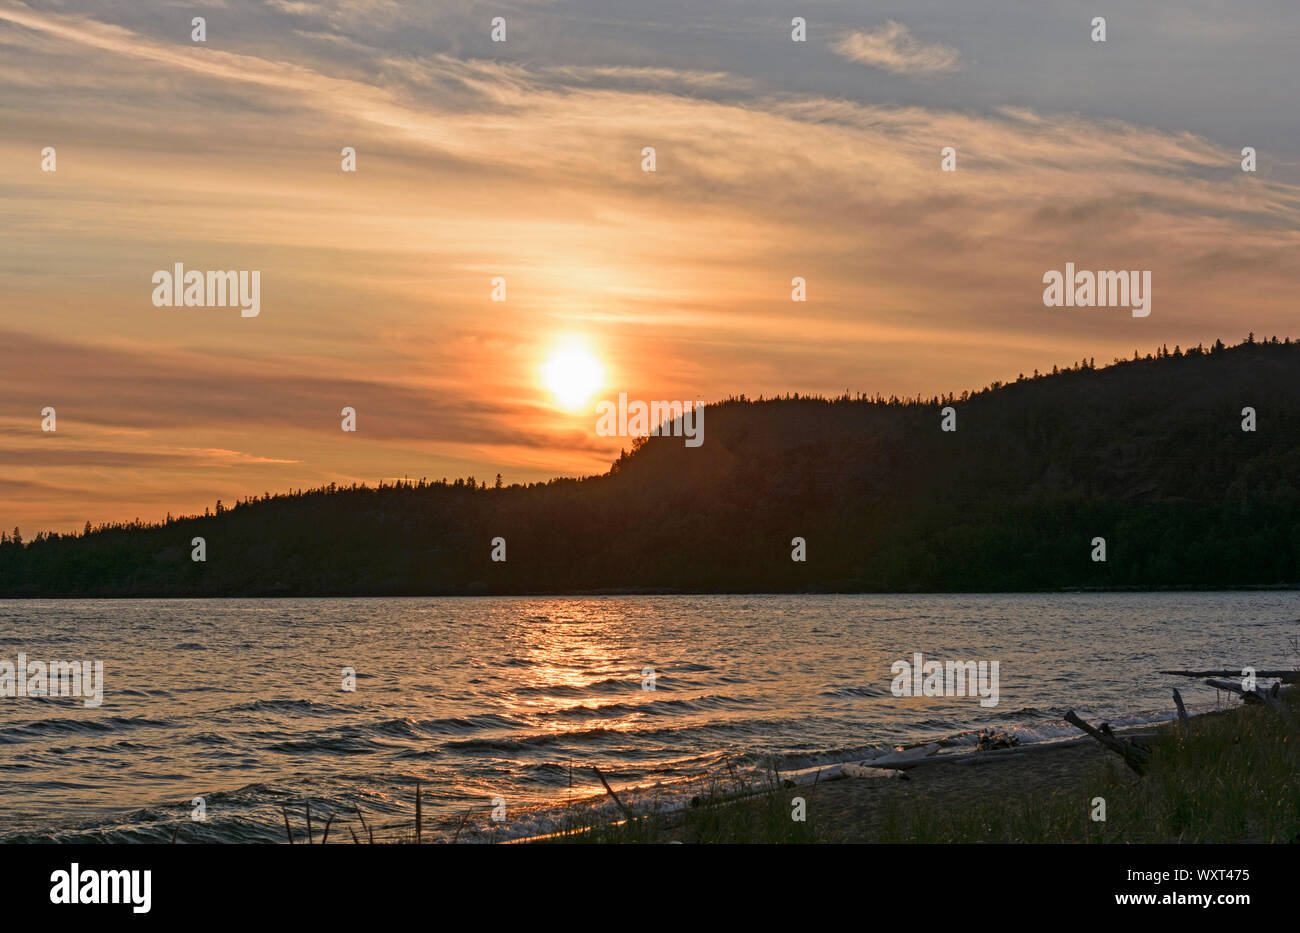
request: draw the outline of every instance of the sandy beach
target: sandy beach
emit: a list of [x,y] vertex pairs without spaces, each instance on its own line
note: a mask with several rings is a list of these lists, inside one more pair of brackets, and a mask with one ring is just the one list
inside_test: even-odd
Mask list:
[[817,817],[824,842],[846,843],[877,841],[892,806],[914,805],[933,813],[956,813],[969,808],[973,801],[990,799],[1015,800],[1074,788],[1094,776],[1110,771],[1123,775],[1126,770],[1120,758],[1103,750],[1098,743],[1086,737],[1080,740],[1032,745],[976,756],[937,756],[897,776],[874,778],[846,778],[819,783],[808,795],[810,811]]

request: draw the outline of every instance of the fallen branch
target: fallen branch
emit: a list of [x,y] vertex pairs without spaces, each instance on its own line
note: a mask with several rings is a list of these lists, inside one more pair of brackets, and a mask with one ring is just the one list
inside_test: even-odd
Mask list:
[[[1199,678],[1216,677],[1242,677],[1242,670],[1221,669],[1215,670],[1192,671],[1188,670],[1167,670],[1156,672],[1160,674]],[[1300,682],[1300,671],[1273,670],[1275,671],[1258,671],[1254,674],[1257,678],[1272,679],[1277,679],[1284,683],[1294,684]]]
[[857,763],[859,766],[896,770],[905,770],[926,762],[939,753],[940,747],[938,743],[928,743],[890,752],[872,759],[868,759]]
[[600,780],[605,789],[624,814],[626,818],[630,820],[634,818],[632,814],[623,804],[616,795],[599,769],[593,766],[592,769]]
[[466,810],[461,822],[458,827],[451,841],[454,845],[458,840],[459,836],[469,817],[472,812],[472,808]]
[[1186,711],[1182,697],[1178,689],[1174,687],[1173,692],[1173,697],[1177,710],[1180,724],[1185,728],[1188,723],[1188,715]]
[[1258,690],[1246,690],[1238,683],[1213,679],[1207,679],[1205,683],[1218,689],[1237,694],[1242,697],[1243,702],[1264,705],[1277,712],[1283,713],[1287,711],[1285,705],[1281,699],[1279,685],[1275,683],[1270,690],[1262,692]]
[[1140,775],[1144,774],[1151,758],[1151,750],[1120,738],[1111,731],[1108,724],[1103,723],[1100,729],[1093,727],[1078,717],[1072,709],[1064,717],[1065,721],[1084,731],[1098,741],[1105,748],[1121,756],[1131,769]]

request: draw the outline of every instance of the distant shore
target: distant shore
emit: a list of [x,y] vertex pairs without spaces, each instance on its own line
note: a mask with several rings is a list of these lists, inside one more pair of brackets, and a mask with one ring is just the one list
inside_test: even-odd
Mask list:
[[806,588],[783,590],[721,590],[649,588],[617,588],[564,591],[445,591],[421,593],[361,593],[275,594],[264,593],[211,595],[166,593],[118,595],[68,594],[50,595],[6,595],[0,592],[0,598],[13,601],[30,600],[214,600],[265,599],[301,600],[314,599],[429,599],[452,598],[579,598],[639,596],[761,596],[844,595],[917,596],[976,595],[1022,595],[1136,593],[1276,592],[1300,590],[1300,583],[1280,583],[1231,586],[1213,585],[1203,586],[1181,585],[1130,587],[1068,587],[1043,589],[881,590]]

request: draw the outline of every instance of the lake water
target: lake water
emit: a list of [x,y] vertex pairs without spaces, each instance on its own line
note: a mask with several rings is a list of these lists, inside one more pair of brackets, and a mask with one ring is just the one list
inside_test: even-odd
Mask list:
[[[0,604],[0,660],[101,660],[105,681],[102,705],[89,709],[79,698],[0,697],[0,840],[111,841],[285,841],[283,805],[301,833],[308,799],[317,837],[328,813],[338,813],[330,841],[351,841],[358,806],[381,836],[413,829],[415,782],[423,786],[425,838],[508,838],[552,829],[566,804],[610,806],[591,767],[598,766],[621,796],[669,807],[697,792],[700,776],[730,768],[777,768],[784,774],[863,758],[898,744],[944,738],[969,746],[977,729],[1013,729],[1027,742],[1074,735],[1060,720],[1067,709],[1118,724],[1169,718],[1173,685],[1196,711],[1218,703],[1215,690],[1155,672],[1171,668],[1297,666],[1292,639],[1300,633],[1300,594],[1290,592],[1158,594],[677,596],[538,598],[10,601]],[[976,697],[895,697],[890,665],[919,651],[929,659],[999,661],[999,704],[985,709]],[[203,797],[206,820],[192,821],[193,798]],[[356,669],[356,691],[341,689],[347,667]],[[653,690],[642,689],[645,668],[654,668]]]

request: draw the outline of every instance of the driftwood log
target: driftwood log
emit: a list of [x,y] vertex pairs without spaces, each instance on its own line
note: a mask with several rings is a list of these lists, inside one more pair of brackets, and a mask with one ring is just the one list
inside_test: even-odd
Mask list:
[[1180,692],[1177,688],[1173,688],[1173,698],[1177,709],[1180,725],[1185,728],[1188,723],[1188,715],[1182,698]]
[[[1159,671],[1160,674],[1199,678],[1242,677],[1242,670],[1220,669],[1199,671],[1183,670],[1173,670]],[[1275,670],[1277,671],[1256,671],[1255,678],[1276,679],[1283,683],[1292,684],[1300,683],[1300,671]]]
[[1269,690],[1246,690],[1237,682],[1214,679],[1207,679],[1205,683],[1218,689],[1237,694],[1242,697],[1243,702],[1264,705],[1277,712],[1282,713],[1287,712],[1286,707],[1281,697],[1279,684],[1274,684]]
[[[1231,670],[1217,671],[1162,671],[1158,673],[1207,678],[1205,683],[1216,688],[1240,695],[1244,702],[1263,705],[1294,722],[1292,711],[1283,697],[1283,693],[1296,688],[1282,688],[1282,683],[1300,683],[1300,671],[1258,671],[1255,676],[1277,680],[1269,689],[1245,690],[1239,682],[1218,679],[1218,677],[1240,677],[1239,672]],[[1096,740],[1105,748],[1120,756],[1130,768],[1140,775],[1145,773],[1151,761],[1151,749],[1142,743],[1115,735],[1107,722],[1095,728],[1083,720],[1072,709],[1064,715],[1065,721],[1080,729]],[[1188,725],[1188,715],[1180,692],[1176,688],[1172,691],[1181,727]]]
[[1095,728],[1077,716],[1071,709],[1064,717],[1065,721],[1077,727],[1098,741],[1104,748],[1121,756],[1127,765],[1139,775],[1145,774],[1151,758],[1151,751],[1144,746],[1121,738],[1114,734],[1107,723],[1103,723],[1100,728]]
[[627,808],[617,796],[598,767],[592,766],[592,769],[595,773],[608,794],[613,800],[628,820],[634,819],[632,812]]

